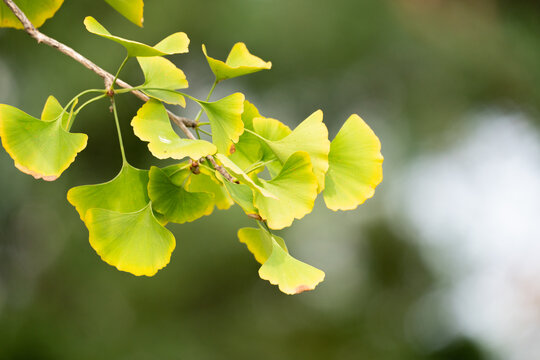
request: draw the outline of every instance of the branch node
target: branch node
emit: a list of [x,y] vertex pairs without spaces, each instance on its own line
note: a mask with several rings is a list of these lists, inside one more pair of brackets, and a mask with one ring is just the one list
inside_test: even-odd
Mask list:
[[197,175],[201,173],[200,172],[199,162],[195,160],[191,160],[190,170],[193,174]]

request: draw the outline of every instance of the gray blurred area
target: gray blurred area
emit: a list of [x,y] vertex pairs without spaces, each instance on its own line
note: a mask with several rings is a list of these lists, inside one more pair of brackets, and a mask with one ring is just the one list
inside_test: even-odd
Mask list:
[[[540,360],[540,114],[540,6],[537,1],[515,0],[309,0],[146,0],[144,29],[133,26],[101,1],[66,1],[56,17],[41,27],[43,32],[71,46],[113,73],[123,58],[122,47],[86,32],[81,22],[86,15],[94,16],[115,34],[153,44],[172,32],[185,31],[191,39],[190,54],[172,57],[187,75],[192,95],[205,98],[213,79],[200,49],[203,42],[212,56],[224,59],[234,42],[243,41],[254,54],[273,62],[273,70],[220,83],[213,100],[240,90],[266,116],[276,118],[294,127],[315,110],[322,109],[332,138],[350,113],[359,113],[382,139],[385,178],[373,197],[355,211],[333,213],[319,200],[313,213],[281,232],[294,256],[326,271],[326,280],[314,291],[295,296],[282,295],[277,288],[257,277],[258,264],[235,236],[238,228],[255,225],[238,208],[218,212],[190,224],[169,226],[178,242],[170,264],[153,278],[139,278],[117,270],[101,261],[89,244],[86,228],[64,196],[71,186],[108,181],[118,172],[121,161],[113,120],[105,101],[92,104],[78,117],[73,129],[90,135],[88,147],[60,179],[52,183],[37,181],[15,169],[4,149],[0,153],[0,360],[90,359],[202,359],[475,360],[479,359]],[[51,93],[64,103],[81,90],[103,86],[99,77],[55,50],[36,43],[22,31],[0,29],[0,102],[16,106],[36,116]],[[118,100],[128,159],[136,167],[169,164],[152,158],[144,145],[133,134],[129,124],[141,102],[126,94]],[[133,60],[121,77],[133,84],[141,84],[142,76]],[[193,117],[199,109],[191,105],[176,112]]]

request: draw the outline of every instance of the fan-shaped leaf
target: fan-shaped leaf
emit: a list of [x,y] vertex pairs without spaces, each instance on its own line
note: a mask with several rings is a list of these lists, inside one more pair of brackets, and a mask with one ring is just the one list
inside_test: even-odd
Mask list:
[[372,197],[377,186],[382,180],[383,176],[382,167],[383,159],[380,141],[370,128],[357,114],[350,116],[332,142],[329,157],[329,167],[326,177],[326,187],[323,194],[327,207],[335,211],[340,210],[352,210],[367,199]]
[[189,39],[186,34],[182,32],[174,33],[163,40],[156,45],[152,47],[142,43],[121,38],[113,35],[96,20],[93,17],[87,16],[84,21],[86,28],[89,32],[121,44],[127,51],[129,57],[150,57],[167,55],[184,53],[188,53]]
[[231,50],[225,62],[213,58],[207,55],[206,47],[203,43],[202,50],[206,57],[212,71],[215,75],[218,82],[227,79],[249,74],[266,69],[270,69],[272,65],[271,62],[267,62],[249,53],[248,49],[244,43],[236,43]]
[[259,276],[274,285],[278,285],[280,290],[285,293],[291,295],[314,289],[318,284],[324,280],[325,274],[320,270],[302,262],[292,257],[288,252],[283,239],[264,230],[249,228],[244,228],[239,230],[238,235],[240,241],[246,244],[248,248],[253,254],[258,262],[263,264],[259,270]]
[[[64,0],[15,0],[15,2],[18,6],[26,15],[34,26],[38,28],[43,25],[46,20],[53,17],[62,5]],[[7,27],[19,29],[23,29],[24,28],[22,24],[18,19],[11,11],[3,1],[0,4],[0,27]]]
[[[148,186],[149,195],[155,210],[164,215],[167,220],[173,222],[178,223],[191,222],[201,217],[212,213],[214,206],[214,198],[213,194],[202,192],[190,192],[186,190],[182,184],[174,183],[167,175],[164,171],[156,167],[152,167],[150,171],[150,180]],[[190,171],[188,170],[186,175],[189,176]]]
[[269,281],[271,284],[279,286],[280,291],[289,295],[298,294],[305,291],[313,290],[319,283],[323,281],[325,276],[324,272],[312,266],[302,262],[292,257],[273,239],[272,244],[272,252],[267,261],[263,264],[259,270],[259,276],[263,279]]
[[0,137],[3,146],[13,159],[17,168],[23,172],[31,175],[38,179],[50,181],[56,180],[70,165],[75,159],[78,153],[86,147],[88,136],[84,134],[70,133],[63,128],[61,117],[53,121],[43,121],[33,117],[12,106],[0,104]]
[[312,170],[312,165],[308,153],[304,152],[296,152],[285,163],[280,173],[270,181],[260,180],[262,187],[277,196],[278,200],[262,196],[255,192],[255,206],[259,209],[259,213],[263,219],[267,220],[268,226],[273,229],[280,229],[290,226],[295,219],[300,219],[312,210],[317,194],[317,180]]
[[90,209],[86,214],[86,224],[89,231],[90,244],[104,261],[122,271],[126,271],[138,276],[144,275],[151,276],[168,264],[172,253],[175,247],[175,240],[173,235],[157,221],[152,211],[150,202],[146,207],[136,212],[124,213],[102,209]]
[[238,142],[240,136],[244,130],[243,122],[241,117],[244,109],[244,95],[240,93],[235,93],[215,102],[210,102],[198,101],[207,115],[212,128],[212,136],[213,142],[217,147],[218,151],[227,155],[231,153],[233,143]]
[[147,170],[136,169],[125,161],[119,174],[112,180],[105,183],[92,185],[86,185],[75,187],[69,190],[67,196],[68,201],[75,207],[84,222],[88,209],[96,208],[105,209],[124,213],[135,212],[145,207],[149,201],[147,190],[149,176]]
[[268,140],[275,141],[281,140],[287,136],[292,132],[289,127],[278,120],[270,118],[261,117],[257,117],[252,120],[253,130],[258,134]]
[[202,140],[182,139],[174,132],[165,108],[161,103],[155,100],[150,100],[141,107],[131,123],[133,127],[135,135],[144,141],[149,142],[148,146],[151,153],[156,157],[160,159],[170,158],[181,159],[185,157],[189,157],[193,159],[199,159],[208,155],[212,155],[217,151],[216,146],[206,141]]
[[[145,76],[145,82],[142,86],[146,88],[142,91],[149,96],[163,101],[167,103],[184,107],[186,104],[184,96],[173,91],[188,87],[188,82],[182,70],[178,68],[170,61],[161,57],[139,57],[137,59]],[[156,90],[156,88],[172,90],[171,91],[163,90]]]
[[[328,168],[328,156],[330,149],[330,142],[328,139],[328,130],[322,121],[323,117],[323,113],[319,110],[312,114],[305,120],[293,131],[288,135],[279,140],[273,141],[263,137],[263,140],[283,164],[293,153],[300,151],[306,151],[310,156],[313,167],[313,171],[317,177],[318,185],[318,193],[324,189],[324,184],[325,174]],[[257,118],[253,120],[255,130],[267,123],[265,131],[275,136],[284,134],[286,131],[284,127],[271,122]]]
[[129,20],[135,24],[141,27],[143,26],[143,9],[144,5],[143,0],[104,0],[117,11]]

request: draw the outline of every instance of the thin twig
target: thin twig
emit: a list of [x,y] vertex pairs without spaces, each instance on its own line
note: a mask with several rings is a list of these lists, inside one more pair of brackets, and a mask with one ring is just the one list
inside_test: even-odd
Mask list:
[[[114,79],[114,76],[91,61],[70,47],[38,31],[21,9],[11,0],[4,0],[4,2],[21,22],[23,25],[26,32],[39,43],[43,43],[56,49],[66,55],[72,58],[101,77],[105,83],[105,88],[109,88]],[[183,131],[187,130],[187,127],[195,127],[196,123],[192,120],[169,112],[169,116],[171,120],[178,124]],[[133,91],[133,94],[145,102],[150,98],[140,91]],[[131,88],[132,86],[118,78],[116,84],[123,88]]]
[[[3,0],[13,13],[21,22],[26,32],[39,43],[43,43],[57,50],[70,57],[98,75],[104,80],[106,89],[109,89],[116,77],[100,67],[70,47],[38,31],[23,11],[11,0]],[[189,138],[195,140],[197,139],[187,127],[195,128],[197,125],[195,121],[184,117],[179,116],[167,110],[169,117],[182,131]],[[206,157],[212,164],[226,179],[232,182],[234,179],[222,166],[218,165],[212,156]],[[145,102],[149,100],[149,97],[140,91],[131,91],[136,96]],[[133,87],[121,79],[117,79],[115,83],[122,88],[131,88]]]

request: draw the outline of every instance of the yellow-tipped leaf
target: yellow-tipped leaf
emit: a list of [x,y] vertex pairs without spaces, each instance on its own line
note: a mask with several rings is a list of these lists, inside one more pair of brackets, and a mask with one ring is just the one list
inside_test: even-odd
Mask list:
[[323,194],[327,207],[335,211],[340,210],[352,210],[369,198],[373,196],[376,187],[382,181],[383,175],[382,169],[383,157],[381,153],[381,143],[375,134],[363,120],[357,115],[352,115],[345,123],[331,144],[329,159],[330,166],[326,175],[326,187]]
[[271,68],[272,64],[271,62],[266,62],[258,57],[251,54],[244,43],[239,42],[234,45],[229,54],[225,62],[213,58],[208,56],[206,48],[204,44],[202,45],[202,49],[212,71],[215,75],[218,82],[227,79],[249,74]]
[[120,44],[126,49],[129,57],[150,57],[186,53],[189,51],[189,43],[190,41],[186,34],[182,32],[175,33],[164,39],[153,47],[142,43],[126,39],[113,35],[93,17],[89,16],[84,19],[84,25],[89,32],[104,38],[111,40]]
[[56,106],[57,101],[49,98],[45,112],[46,116],[54,116],[50,114],[57,114],[56,119],[46,118],[42,120],[35,118],[12,106],[0,104],[0,138],[3,146],[12,158],[17,168],[23,172],[31,175],[35,178],[50,181],[56,180],[74,161],[78,153],[86,147],[88,138],[86,134],[71,133],[64,128],[65,122],[65,117],[60,117],[61,112],[53,110]]
[[85,222],[89,231],[90,243],[92,247],[104,261],[122,271],[128,272],[138,276],[154,276],[158,270],[163,268],[169,263],[171,255],[175,247],[175,239],[171,232],[159,223],[152,211],[151,204],[149,204],[138,212],[124,213],[101,209],[90,209],[87,213]]
[[312,165],[308,153],[299,151],[293,154],[285,163],[279,174],[270,181],[260,179],[261,186],[268,191],[276,196],[279,200],[263,196],[259,193],[255,193],[255,204],[262,218],[267,220],[268,226],[272,229],[281,229],[290,226],[295,219],[300,219],[307,214],[312,211],[317,194],[317,180],[312,170]]
[[156,157],[160,159],[172,158],[177,159],[181,159],[188,157],[196,160],[206,156],[214,154],[217,150],[216,146],[204,140],[182,139],[172,128],[168,115],[164,106],[159,102],[155,100],[150,100],[141,107],[131,122],[135,135],[144,141],[149,142],[148,147],[151,153]]

